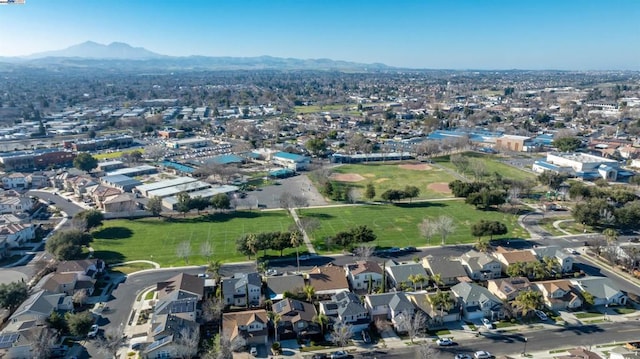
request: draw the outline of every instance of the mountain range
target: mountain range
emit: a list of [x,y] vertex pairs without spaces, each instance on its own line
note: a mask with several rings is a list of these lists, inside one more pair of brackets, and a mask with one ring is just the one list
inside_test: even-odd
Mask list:
[[176,70],[320,70],[347,71],[382,71],[394,68],[380,63],[368,64],[327,59],[307,59],[283,58],[267,56],[251,57],[220,57],[198,56],[177,57],[158,54],[141,47],[133,47],[126,43],[116,42],[106,45],[91,41],[87,41],[64,49],[38,53],[22,57],[0,57],[0,70],[5,65],[10,66],[19,65],[33,67],[74,67],[89,68],[145,70],[153,69]]

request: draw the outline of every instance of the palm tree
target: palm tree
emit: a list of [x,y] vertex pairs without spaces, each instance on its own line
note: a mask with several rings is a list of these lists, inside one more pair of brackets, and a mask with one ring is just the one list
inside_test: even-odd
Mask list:
[[298,246],[299,247],[301,244],[299,233],[296,229],[290,233],[290,242],[292,246],[292,247],[296,248],[296,249],[297,271],[300,272],[299,250]]
[[433,281],[435,287],[438,288],[443,285],[444,285],[441,274],[439,273],[435,273],[430,277],[431,281]]
[[608,244],[610,245],[617,240],[617,233],[614,229],[610,228],[607,228],[602,232],[606,239]]
[[514,301],[514,304],[518,309],[523,317],[525,317],[534,310],[541,308],[544,304],[543,298],[541,293],[536,291],[530,290],[526,290],[528,291],[523,291],[518,294]]
[[325,328],[329,321],[329,317],[323,313],[319,313],[313,317],[313,321],[319,325],[322,335],[323,339],[324,337],[324,332]]
[[548,256],[543,258],[544,267],[548,277],[550,277],[554,275],[554,273],[558,274],[561,270],[560,266],[557,259],[553,257],[548,257]]
[[257,251],[257,236],[254,234],[252,233],[247,236],[247,247],[251,253],[252,254],[256,256],[256,263],[257,263],[257,255],[256,255]]
[[408,276],[408,280],[413,284],[414,290],[415,292],[417,289],[416,284],[418,281],[418,275],[414,274],[412,274]]
[[219,270],[220,272],[221,266],[222,264],[220,260],[213,260],[208,264],[207,269],[206,271],[212,273],[214,278],[218,281],[220,277]]
[[477,250],[480,252],[486,252],[489,250],[490,246],[490,244],[489,240],[481,238],[479,238],[475,245],[476,250]]
[[313,286],[309,285],[305,285],[303,288],[303,291],[305,295],[308,302],[311,302],[315,294],[315,289]]
[[428,281],[428,277],[422,274],[420,274],[416,275],[416,277],[417,282],[420,284],[420,288],[422,291],[424,282]]
[[453,307],[453,300],[449,292],[443,292],[438,289],[435,294],[428,297],[433,307],[440,310],[440,321],[443,322],[443,314],[445,310],[448,311]]
[[279,323],[281,320],[281,315],[275,312],[271,311],[270,311],[268,312],[267,312],[269,319],[273,322],[274,328],[274,341],[278,343],[278,327]]

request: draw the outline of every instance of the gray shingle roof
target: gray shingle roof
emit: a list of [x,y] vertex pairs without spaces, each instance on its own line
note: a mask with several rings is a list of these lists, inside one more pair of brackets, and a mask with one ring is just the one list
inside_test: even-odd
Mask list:
[[482,303],[488,301],[496,303],[501,303],[500,299],[494,295],[487,289],[474,283],[470,283],[462,282],[452,287],[451,290],[458,296],[462,298],[465,303],[475,302]]
[[430,274],[440,274],[444,278],[450,278],[463,277],[468,276],[461,263],[461,262],[442,257],[425,257],[424,261],[429,267],[432,273]]
[[410,275],[416,275],[420,274],[426,277],[427,275],[426,271],[420,264],[414,263],[408,263],[406,264],[402,264],[390,265],[392,266],[387,265],[387,269],[392,277],[397,282],[407,282]]

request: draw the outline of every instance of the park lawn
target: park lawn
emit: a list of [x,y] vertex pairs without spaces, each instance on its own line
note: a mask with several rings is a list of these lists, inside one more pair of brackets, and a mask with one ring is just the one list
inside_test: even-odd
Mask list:
[[315,249],[321,252],[340,251],[338,247],[334,246],[328,251],[324,239],[335,236],[337,232],[345,231],[359,225],[368,225],[378,237],[373,244],[382,247],[393,247],[438,245],[442,242],[440,236],[434,236],[429,242],[419,234],[418,224],[426,217],[433,219],[441,215],[453,217],[456,228],[455,232],[447,238],[446,244],[474,243],[477,239],[471,235],[471,225],[483,219],[488,220],[497,220],[505,223],[509,231],[503,238],[528,238],[528,233],[517,224],[517,216],[494,211],[480,211],[460,200],[445,200],[396,205],[366,205],[303,209],[301,217],[318,218],[321,227],[310,233]]
[[409,185],[418,187],[420,191],[418,199],[436,199],[454,197],[449,191],[435,190],[429,187],[430,184],[438,183],[446,185],[455,179],[449,172],[434,167],[424,170],[408,169],[399,167],[405,165],[421,165],[431,167],[424,163],[397,162],[395,163],[380,163],[344,165],[333,168],[333,172],[337,174],[356,174],[362,176],[364,179],[358,182],[340,182],[353,186],[359,187],[363,192],[365,187],[368,183],[372,183],[375,187],[376,195],[374,199],[381,200],[380,195],[384,192],[390,189],[396,189],[401,190]]
[[567,234],[555,228],[553,225],[554,222],[560,220],[570,219],[573,217],[569,216],[560,216],[556,217],[547,217],[540,219],[538,223],[541,228],[548,232],[553,236],[561,236]]
[[295,106],[294,109],[295,113],[300,114],[306,114],[323,112],[328,111],[342,111],[346,107],[350,107],[350,105],[340,104],[335,104],[333,105],[327,105],[319,106],[321,105],[299,106]]
[[153,264],[142,262],[140,262],[136,263],[130,263],[122,265],[110,267],[111,271],[116,272],[120,272],[124,274],[130,274],[138,271],[150,269],[154,269],[156,267],[152,265]]
[[[536,180],[536,174],[528,172],[501,162],[496,155],[478,153],[476,152],[466,152],[461,154],[463,156],[467,158],[477,158],[482,160],[486,167],[487,177],[493,176],[494,173],[498,173],[504,178],[519,180]],[[450,161],[450,156],[447,155],[434,158],[433,161],[444,167],[445,167],[457,172],[456,168]],[[470,179],[473,179],[473,172],[469,172],[464,175]]]
[[99,160],[112,159],[116,159],[122,157],[125,153],[129,153],[134,151],[138,151],[142,153],[144,153],[144,149],[133,149],[131,150],[127,150],[119,151],[108,153],[102,153],[94,155],[92,156],[95,158]]
[[[187,241],[191,241],[191,254],[188,265],[206,264],[207,260],[200,253],[201,243],[208,240],[212,241],[213,253],[212,258],[225,262],[246,261],[247,257],[236,251],[236,239],[244,234],[277,231],[287,231],[294,220],[284,211],[239,211],[184,219],[148,218],[132,220],[113,220],[105,221],[103,226],[93,232],[94,240],[91,245],[95,250],[94,257],[103,259],[109,263],[115,263],[136,260],[150,260],[158,263],[163,267],[186,265],[185,260],[177,257],[177,244]],[[279,256],[279,252],[267,250],[267,255]],[[294,253],[295,249],[287,249],[284,254]],[[262,251],[258,255],[264,255]]]

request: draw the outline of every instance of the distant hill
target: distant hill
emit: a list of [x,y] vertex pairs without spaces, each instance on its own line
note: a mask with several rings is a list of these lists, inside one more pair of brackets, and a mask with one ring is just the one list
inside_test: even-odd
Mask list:
[[133,47],[125,43],[114,42],[108,45],[89,41],[60,50],[38,53],[23,57],[10,57],[0,58],[0,69],[8,63],[31,67],[47,68],[48,67],[91,68],[129,70],[298,70],[353,71],[358,72],[391,70],[395,68],[380,63],[368,64],[327,59],[307,59],[283,58],[267,56],[251,57],[217,57],[199,56],[177,57],[158,54],[140,47]]

